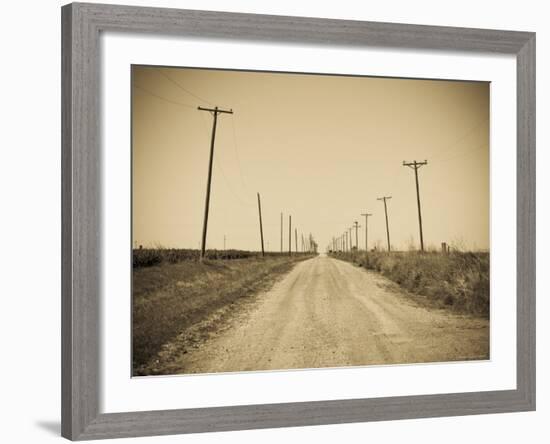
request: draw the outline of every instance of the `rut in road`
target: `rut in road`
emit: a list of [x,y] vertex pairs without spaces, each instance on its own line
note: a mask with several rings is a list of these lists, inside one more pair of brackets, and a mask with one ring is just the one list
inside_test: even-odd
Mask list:
[[234,317],[230,325],[196,348],[177,357],[170,364],[169,373],[203,373],[392,364],[489,359],[489,320],[419,306],[395,285],[381,275],[329,257],[320,256],[297,264],[295,268],[269,291],[259,295],[255,303]]

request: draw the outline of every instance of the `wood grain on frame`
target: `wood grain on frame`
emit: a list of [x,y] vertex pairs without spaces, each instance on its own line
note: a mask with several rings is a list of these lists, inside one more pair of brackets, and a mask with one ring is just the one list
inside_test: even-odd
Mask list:
[[[76,3],[62,7],[62,436],[75,440],[325,424],[535,410],[535,33],[307,18]],[[517,252],[517,390],[310,402],[104,414],[99,412],[99,355],[100,247],[101,243],[100,208],[101,169],[99,127],[99,32],[106,31],[165,34],[242,40],[295,42],[337,46],[369,46],[513,54],[517,56]]]

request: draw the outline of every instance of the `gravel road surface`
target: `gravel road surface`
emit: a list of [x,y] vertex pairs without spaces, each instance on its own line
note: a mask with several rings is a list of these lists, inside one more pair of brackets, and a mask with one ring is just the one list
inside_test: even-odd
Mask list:
[[487,320],[423,306],[407,295],[398,286],[377,273],[364,270],[349,263],[322,256],[299,263],[269,291],[261,294],[207,340],[173,360],[171,367],[172,373],[203,373],[390,364],[489,359],[489,324]]

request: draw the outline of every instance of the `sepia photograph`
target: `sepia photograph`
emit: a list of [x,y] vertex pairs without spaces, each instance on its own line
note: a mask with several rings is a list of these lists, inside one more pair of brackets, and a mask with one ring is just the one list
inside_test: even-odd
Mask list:
[[490,360],[490,82],[460,80],[392,78],[310,73],[271,72],[135,65],[131,68],[132,178],[132,376],[177,375],[479,361]]

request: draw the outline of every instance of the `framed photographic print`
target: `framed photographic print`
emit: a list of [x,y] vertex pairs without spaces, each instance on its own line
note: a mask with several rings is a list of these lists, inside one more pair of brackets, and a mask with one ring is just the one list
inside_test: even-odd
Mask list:
[[535,37],[533,33],[76,3],[63,7],[63,156],[62,434],[69,439],[92,439],[534,410],[535,396]]

